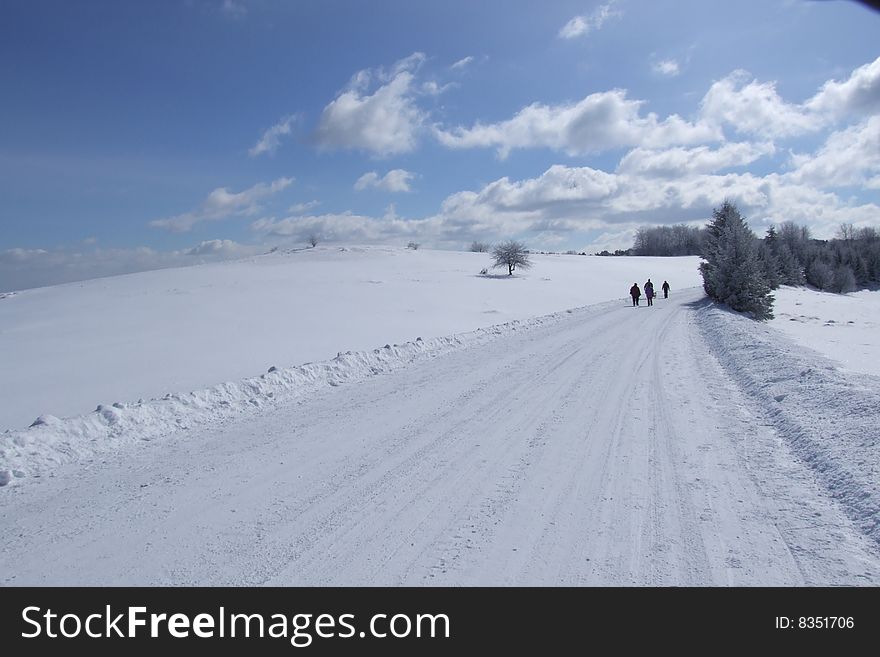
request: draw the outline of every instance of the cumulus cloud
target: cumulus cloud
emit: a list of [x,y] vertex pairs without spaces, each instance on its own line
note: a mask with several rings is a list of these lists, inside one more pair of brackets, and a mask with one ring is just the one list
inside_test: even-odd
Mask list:
[[446,198],[439,214],[431,218],[434,234],[446,238],[453,234],[464,236],[480,234],[512,234],[551,230],[561,232],[601,230],[612,233],[644,223],[665,224],[706,221],[714,207],[727,197],[738,203],[756,230],[771,223],[790,220],[809,225],[818,237],[830,237],[839,223],[847,222],[859,225],[876,220],[880,208],[876,204],[847,199],[776,173],[760,176],[749,173],[704,173],[697,166],[690,174],[664,179],[638,171],[626,173],[609,173],[589,167],[572,167],[554,165],[537,177],[514,181],[505,177],[487,184],[477,191],[458,192]]
[[665,59],[653,63],[652,68],[656,73],[670,77],[674,77],[680,74],[680,67],[678,63],[675,59]]
[[[379,157],[386,157],[414,150],[426,119],[427,115],[416,103],[415,73],[426,59],[424,53],[416,53],[395,63],[390,70],[360,71],[352,79],[348,87],[323,109],[316,133],[317,142],[322,149],[354,149],[363,150]],[[366,92],[374,79],[382,83],[372,94]]]
[[280,145],[282,136],[288,136],[292,133],[293,125],[298,119],[298,115],[289,115],[284,117],[277,123],[265,131],[258,141],[249,151],[250,157],[255,157],[266,153],[271,154],[275,152]]
[[289,217],[280,219],[266,218],[253,222],[252,229],[264,238],[286,238],[292,241],[305,241],[311,234],[320,234],[323,242],[342,242],[360,244],[398,242],[403,239],[417,237],[424,234],[425,220],[407,220],[397,216],[393,209],[382,217],[373,217],[349,212]]
[[621,160],[617,168],[618,173],[651,177],[677,177],[698,173],[712,173],[733,167],[744,166],[776,151],[772,142],[755,143],[743,142],[741,143],[726,143],[714,149],[706,146],[700,146],[692,148],[675,147],[662,150],[655,150],[638,147],[628,152]]
[[622,16],[622,12],[615,8],[616,0],[611,0],[610,2],[600,5],[589,14],[576,16],[568,21],[560,30],[558,36],[564,39],[571,39],[587,35],[591,32],[601,29],[606,22],[611,19]]
[[880,114],[843,130],[832,133],[821,147],[813,154],[793,154],[791,159],[794,169],[788,176],[793,181],[810,184],[820,187],[866,186],[875,188],[880,187],[877,183],[880,178]]
[[654,112],[640,116],[641,101],[627,99],[625,90],[616,89],[591,94],[574,104],[550,105],[535,103],[524,108],[509,120],[490,124],[477,123],[472,128],[458,127],[448,130],[435,126],[434,133],[439,142],[450,148],[495,147],[500,158],[506,158],[513,149],[544,147],[564,152],[569,155],[582,155],[620,147],[639,145],[658,147],[673,144],[690,144],[714,141],[723,137],[720,127],[702,123],[692,123],[672,114],[661,121]]
[[818,117],[808,112],[798,105],[785,102],[778,94],[773,82],[761,83],[750,78],[747,72],[739,70],[712,84],[701,103],[701,115],[704,120],[716,125],[728,124],[740,133],[758,135],[767,138],[797,135],[817,130],[822,126]]
[[[873,62],[857,68],[844,82],[829,81],[811,98],[801,104],[788,102],[779,95],[774,82],[760,82],[744,71],[738,70],[713,83],[702,99],[697,118],[689,121],[674,113],[662,119],[653,113],[641,114],[644,101],[628,98],[626,89],[616,89],[593,93],[576,102],[553,105],[536,102],[521,109],[511,119],[490,123],[477,122],[471,127],[433,125],[433,134],[442,145],[454,149],[477,148],[495,148],[499,157],[505,159],[513,149],[546,148],[563,152],[570,156],[590,154],[617,148],[638,146],[651,149],[725,141],[725,127],[744,137],[758,137],[764,142],[818,132],[850,114],[865,115],[880,110],[880,57]],[[671,76],[679,69],[676,60],[665,60],[655,64],[655,70]]]
[[293,183],[293,178],[282,177],[270,183],[259,183],[241,192],[235,193],[230,191],[226,188],[218,188],[212,191],[199,207],[192,211],[171,217],[150,221],[151,226],[168,229],[175,232],[185,232],[191,230],[194,225],[201,222],[219,220],[233,216],[251,216],[258,213],[261,208],[258,201],[274,194],[286,188]]
[[354,189],[358,191],[374,188],[390,192],[411,192],[410,181],[415,177],[414,173],[401,169],[394,169],[387,172],[384,176],[380,176],[377,172],[371,171],[362,175],[354,184]]
[[856,68],[848,78],[842,82],[832,80],[825,83],[815,96],[808,100],[804,105],[808,110],[838,118],[851,114],[860,114],[865,115],[880,111],[880,56],[872,62]]
[[251,255],[257,250],[255,247],[242,245],[232,240],[226,239],[213,239],[200,242],[199,244],[184,252],[190,256],[218,256],[224,258],[233,258],[247,255]]
[[759,82],[744,71],[739,70],[714,83],[701,101],[701,118],[714,125],[729,125],[742,134],[758,135],[767,138],[784,138],[818,131],[851,115],[864,116],[880,111],[880,56],[872,62],[859,67],[843,82],[829,80],[813,96],[803,103],[785,102],[778,93],[774,82]]

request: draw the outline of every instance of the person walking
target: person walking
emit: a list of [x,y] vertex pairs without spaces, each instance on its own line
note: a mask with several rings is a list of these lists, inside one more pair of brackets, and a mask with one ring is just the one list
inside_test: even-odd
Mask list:
[[644,288],[648,307],[653,305],[652,301],[654,296],[654,289],[653,284],[649,278],[645,284]]
[[630,289],[630,294],[632,298],[633,304],[634,307],[639,305],[639,299],[641,295],[641,291],[636,282]]
[[663,291],[664,297],[664,298],[668,298],[668,294],[670,287],[667,281],[664,280],[664,281],[661,287]]

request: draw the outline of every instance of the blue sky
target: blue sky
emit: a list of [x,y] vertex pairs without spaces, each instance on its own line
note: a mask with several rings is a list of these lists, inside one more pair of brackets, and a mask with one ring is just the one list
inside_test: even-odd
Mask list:
[[713,207],[727,197],[737,202],[757,232],[786,219],[809,225],[816,237],[831,237],[839,223],[880,226],[880,13],[852,1],[758,0],[737,3],[681,0],[573,2],[253,0],[158,0],[154,2],[5,0],[0,9],[0,289],[14,289],[92,276],[262,252],[273,245],[301,245],[313,233],[324,243],[380,243],[462,249],[473,240],[522,239],[535,250],[595,250],[630,246],[637,225],[706,221]]

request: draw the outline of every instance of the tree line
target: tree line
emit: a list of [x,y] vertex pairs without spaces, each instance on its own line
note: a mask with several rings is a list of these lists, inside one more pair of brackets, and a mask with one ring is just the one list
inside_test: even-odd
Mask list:
[[713,216],[703,235],[701,272],[707,294],[736,310],[750,313],[757,319],[772,318],[773,290],[782,285],[800,286],[807,284],[824,291],[843,293],[880,282],[880,232],[874,227],[857,228],[850,224],[841,225],[836,236],[830,240],[813,239],[808,228],[789,221],[769,228],[763,239],[755,236],[733,202],[726,201],[713,211]]

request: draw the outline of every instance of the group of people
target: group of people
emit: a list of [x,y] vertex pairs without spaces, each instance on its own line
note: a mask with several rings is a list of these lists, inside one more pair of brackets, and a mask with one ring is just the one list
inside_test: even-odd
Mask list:
[[[644,285],[644,291],[648,306],[652,306],[655,293],[653,284],[649,278]],[[633,302],[633,306],[638,306],[640,297],[643,295],[637,283],[634,283],[630,290],[630,294]],[[667,281],[664,281],[661,287],[663,292],[664,298],[668,298],[668,294],[670,287]]]

